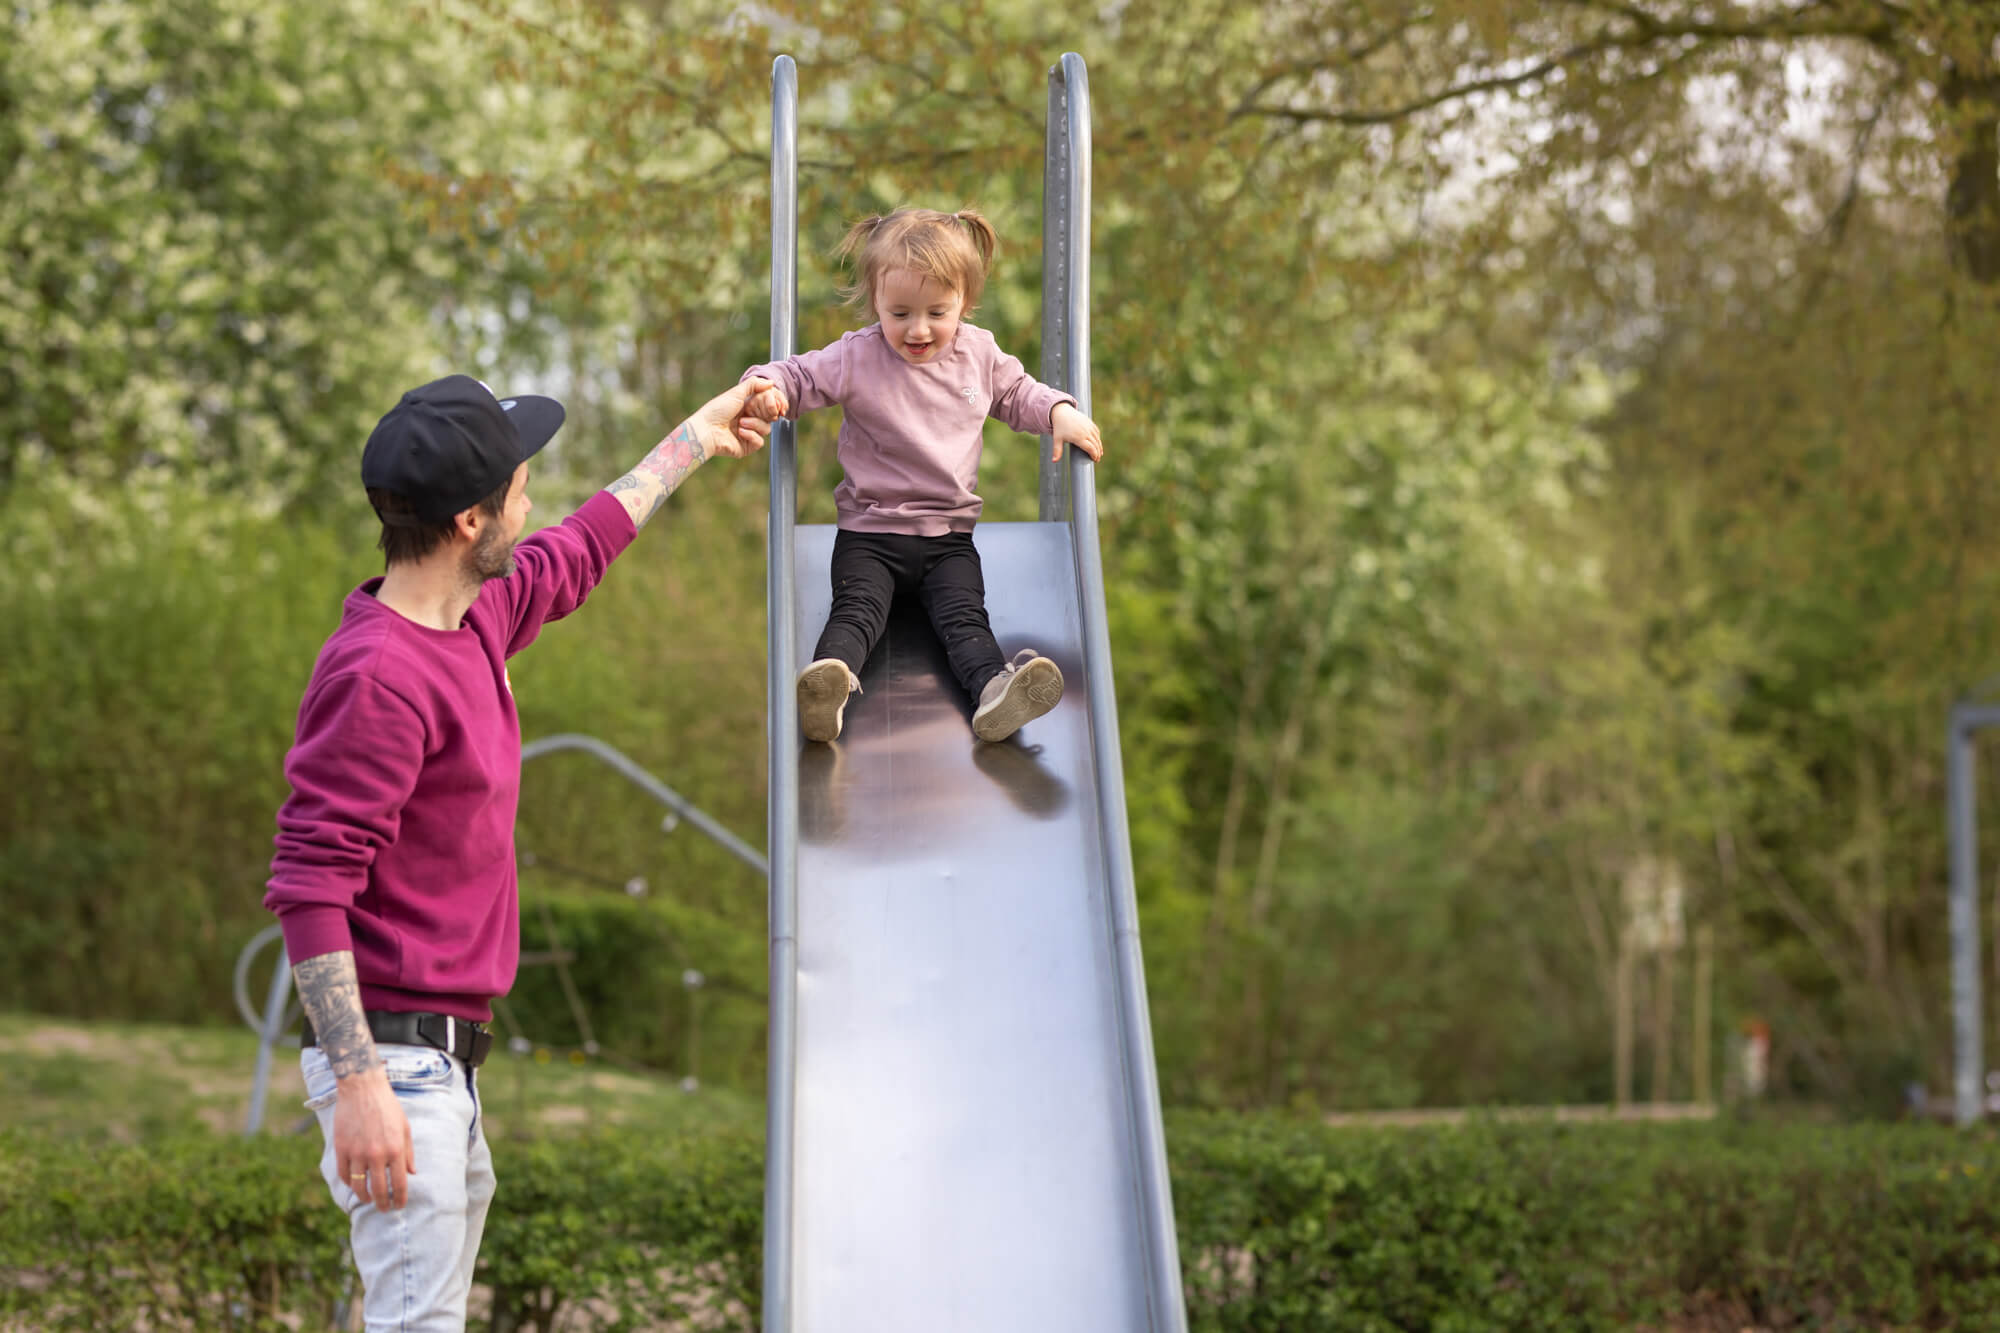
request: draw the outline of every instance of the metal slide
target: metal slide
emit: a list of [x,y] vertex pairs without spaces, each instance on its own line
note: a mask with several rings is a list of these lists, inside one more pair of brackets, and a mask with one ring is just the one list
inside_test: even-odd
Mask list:
[[[1031,645],[1058,662],[1068,687],[1059,708],[999,746],[974,741],[965,700],[922,613],[899,612],[867,667],[836,744],[804,744],[798,734],[793,680],[827,615],[832,528],[796,526],[796,455],[792,427],[780,422],[770,444],[771,1003],[764,1296],[766,1333],[1124,1333],[1184,1333],[1185,1322],[1138,937],[1090,464],[1079,456],[1043,474],[1041,522],[978,526],[992,624],[1005,653]],[[1051,74],[1043,378],[1068,389],[1088,412],[1088,89],[1082,59],[1068,54]],[[773,357],[795,350],[796,67],[781,56],[773,71]]]

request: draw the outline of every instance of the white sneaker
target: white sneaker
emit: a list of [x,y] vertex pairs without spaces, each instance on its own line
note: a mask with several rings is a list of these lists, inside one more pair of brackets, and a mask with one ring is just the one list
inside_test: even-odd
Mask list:
[[843,661],[836,658],[817,659],[801,671],[797,679],[797,705],[801,731],[808,740],[830,742],[840,735],[844,710],[850,695],[861,690],[860,682]]
[[972,728],[979,739],[990,742],[1004,740],[1026,723],[1049,712],[1062,697],[1063,679],[1056,663],[1025,648],[983,688],[979,703],[972,719]]

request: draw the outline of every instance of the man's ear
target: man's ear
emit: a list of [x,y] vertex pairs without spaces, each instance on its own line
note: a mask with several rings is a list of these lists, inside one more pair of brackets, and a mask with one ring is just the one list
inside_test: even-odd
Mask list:
[[454,517],[454,528],[457,535],[469,541],[476,541],[480,534],[482,524],[487,517],[476,505],[457,513]]

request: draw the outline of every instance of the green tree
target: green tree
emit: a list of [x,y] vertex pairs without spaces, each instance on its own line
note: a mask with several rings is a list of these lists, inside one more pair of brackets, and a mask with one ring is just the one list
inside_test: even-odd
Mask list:
[[0,476],[11,476],[24,458],[45,458],[100,485],[148,468],[277,501],[351,482],[355,448],[384,407],[383,394],[437,368],[445,308],[506,312],[506,291],[521,274],[413,221],[388,166],[469,168],[500,125],[521,133],[524,122],[482,84],[466,43],[426,20],[424,7],[384,0],[273,7],[242,0],[83,5],[27,0],[0,15],[0,254]]
[[[522,49],[509,67],[589,96],[571,102],[578,134],[593,145],[581,172],[546,178],[520,172],[490,187],[567,279],[589,283],[604,266],[630,270],[647,303],[665,305],[673,283],[714,313],[761,307],[768,66],[781,47],[801,57],[802,342],[822,341],[840,326],[824,256],[851,217],[903,202],[977,202],[1000,218],[1009,249],[982,315],[1033,365],[1036,312],[1033,235],[1039,211],[1046,65],[1070,43],[1095,55],[1095,406],[1115,445],[1102,479],[1119,626],[1132,803],[1163,1053],[1178,1094],[1268,1098],[1340,1083],[1322,1072],[1274,1079],[1288,976],[1335,944],[1326,914],[1288,901],[1286,886],[1311,882],[1328,849],[1297,829],[1345,773],[1318,760],[1329,749],[1353,763],[1384,710],[1383,675],[1440,669],[1448,589],[1510,519],[1562,501],[1570,473],[1593,465],[1578,424],[1605,396],[1470,365],[1461,325],[1403,220],[1423,181],[1358,136],[1282,133],[1235,110],[1236,80],[1260,63],[1268,29],[1254,11],[1131,12],[1088,32],[1024,6],[991,5],[940,13],[848,7],[770,10],[763,28],[692,11],[585,3],[545,6],[532,21],[501,5],[471,6]],[[985,481],[994,517],[1026,517],[1031,472],[992,454]],[[442,174],[427,186],[441,217],[464,216],[460,183]],[[661,231],[647,218],[667,199],[697,226]],[[1303,1019],[1320,1050],[1347,1014]],[[713,354],[698,343],[669,354],[683,368]],[[810,446],[803,495],[821,492]],[[634,344],[673,340],[641,324]],[[761,351],[754,324],[738,357]]]
[[[2000,498],[1989,462],[1994,383],[1994,25],[1989,6],[1828,1],[1694,5],[1675,0],[1246,6],[1201,1],[1076,14],[1002,0],[938,10],[841,2],[754,9],[613,0],[448,1],[368,10],[345,30],[205,0],[210,33],[162,10],[127,39],[121,9],[17,5],[0,95],[44,111],[7,119],[11,173],[66,162],[107,251],[54,194],[8,192],[0,212],[16,250],[61,280],[8,302],[5,412],[23,413],[8,467],[35,456],[84,472],[141,455],[292,494],[315,475],[242,441],[273,438],[263,404],[311,353],[269,338],[253,347],[186,335],[227,424],[190,428],[174,380],[121,379],[199,271],[184,258],[183,207],[240,248],[278,241],[409,261],[352,303],[336,384],[375,383],[425,338],[559,379],[574,412],[553,488],[568,495],[648,416],[762,355],[771,56],[801,58],[802,343],[846,326],[827,255],[846,223],[899,202],[979,204],[1000,221],[1004,252],[980,319],[1035,364],[1044,71],[1065,48],[1088,59],[1095,109],[1094,407],[1112,447],[1101,480],[1134,829],[1160,1053],[1175,1100],[1363,1102],[1604,1097],[1627,869],[1647,856],[1687,868],[1691,908],[1722,940],[1725,1014],[1763,1013],[1780,1031],[1781,1077],[1858,1103],[1943,1057],[1938,735],[1943,706],[1995,659],[1983,614],[1997,571],[1981,541]],[[295,69],[258,42],[319,33],[314,67],[341,68],[405,34],[384,16],[417,13],[450,75],[342,75],[404,91],[358,140],[350,126],[324,153],[354,180],[352,195],[315,195],[268,144],[314,143],[255,71]],[[593,718],[674,657],[653,640],[579,639],[553,657]],[[762,609],[755,578],[703,579],[702,678],[732,677]],[[757,734],[758,690],[742,689],[696,718],[666,701],[615,706],[634,735]],[[983,483],[997,519],[1032,512],[1033,466],[996,436]],[[750,469],[705,497],[704,532],[753,533],[764,497]],[[558,842],[603,826],[567,780],[535,831]],[[754,955],[756,911],[721,893],[688,904],[706,932],[741,932]],[[808,423],[804,517],[823,519],[831,425]],[[32,600],[69,657],[97,651],[58,588]],[[347,458],[364,422],[300,428],[301,455]],[[164,90],[116,118],[68,95],[86,84]],[[26,859],[37,875],[95,843],[87,820]],[[754,763],[720,760],[702,771],[754,805]],[[235,163],[241,199],[178,163]],[[1666,1094],[1689,1086],[1679,1050],[1653,1052]],[[178,123],[206,155],[170,154],[149,126]],[[297,299],[335,291],[350,269],[329,261]],[[91,577],[115,583],[143,554],[100,561]],[[217,147],[188,126],[244,126]],[[126,842],[121,864],[143,865],[148,834]],[[161,249],[156,273],[129,258],[139,244]]]

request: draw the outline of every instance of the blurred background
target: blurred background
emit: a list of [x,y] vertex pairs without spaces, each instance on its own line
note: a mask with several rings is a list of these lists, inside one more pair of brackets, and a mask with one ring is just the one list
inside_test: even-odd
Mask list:
[[[977,321],[1037,366],[1045,74],[1066,49],[1088,60],[1095,113],[1092,369],[1118,692],[1156,1048],[1170,1106],[1314,1111],[1764,1098],[1885,1117],[1950,1086],[1944,741],[1947,710],[1998,670],[2000,375],[2000,17],[1974,0],[1624,0],[1111,4],[668,3],[598,0],[14,0],[0,11],[0,997],[16,1038],[57,1020],[238,1027],[230,970],[255,932],[297,699],[347,589],[380,570],[357,470],[361,441],[402,389],[452,369],[565,399],[570,419],[536,476],[537,522],[559,518],[768,350],[768,70],[781,50],[800,60],[801,346],[853,328],[829,252],[854,218],[902,204],[985,210],[1003,246]],[[764,1055],[765,903],[761,879],[586,756],[531,760],[521,796],[524,947],[567,959],[526,965],[508,1009],[528,1044],[756,1096]],[[764,829],[763,462],[703,468],[591,601],[512,665],[525,739],[572,730],[605,738],[759,848]],[[1035,442],[993,426],[981,478],[989,520],[1034,517]],[[834,413],[802,426],[801,520],[832,522]]]

